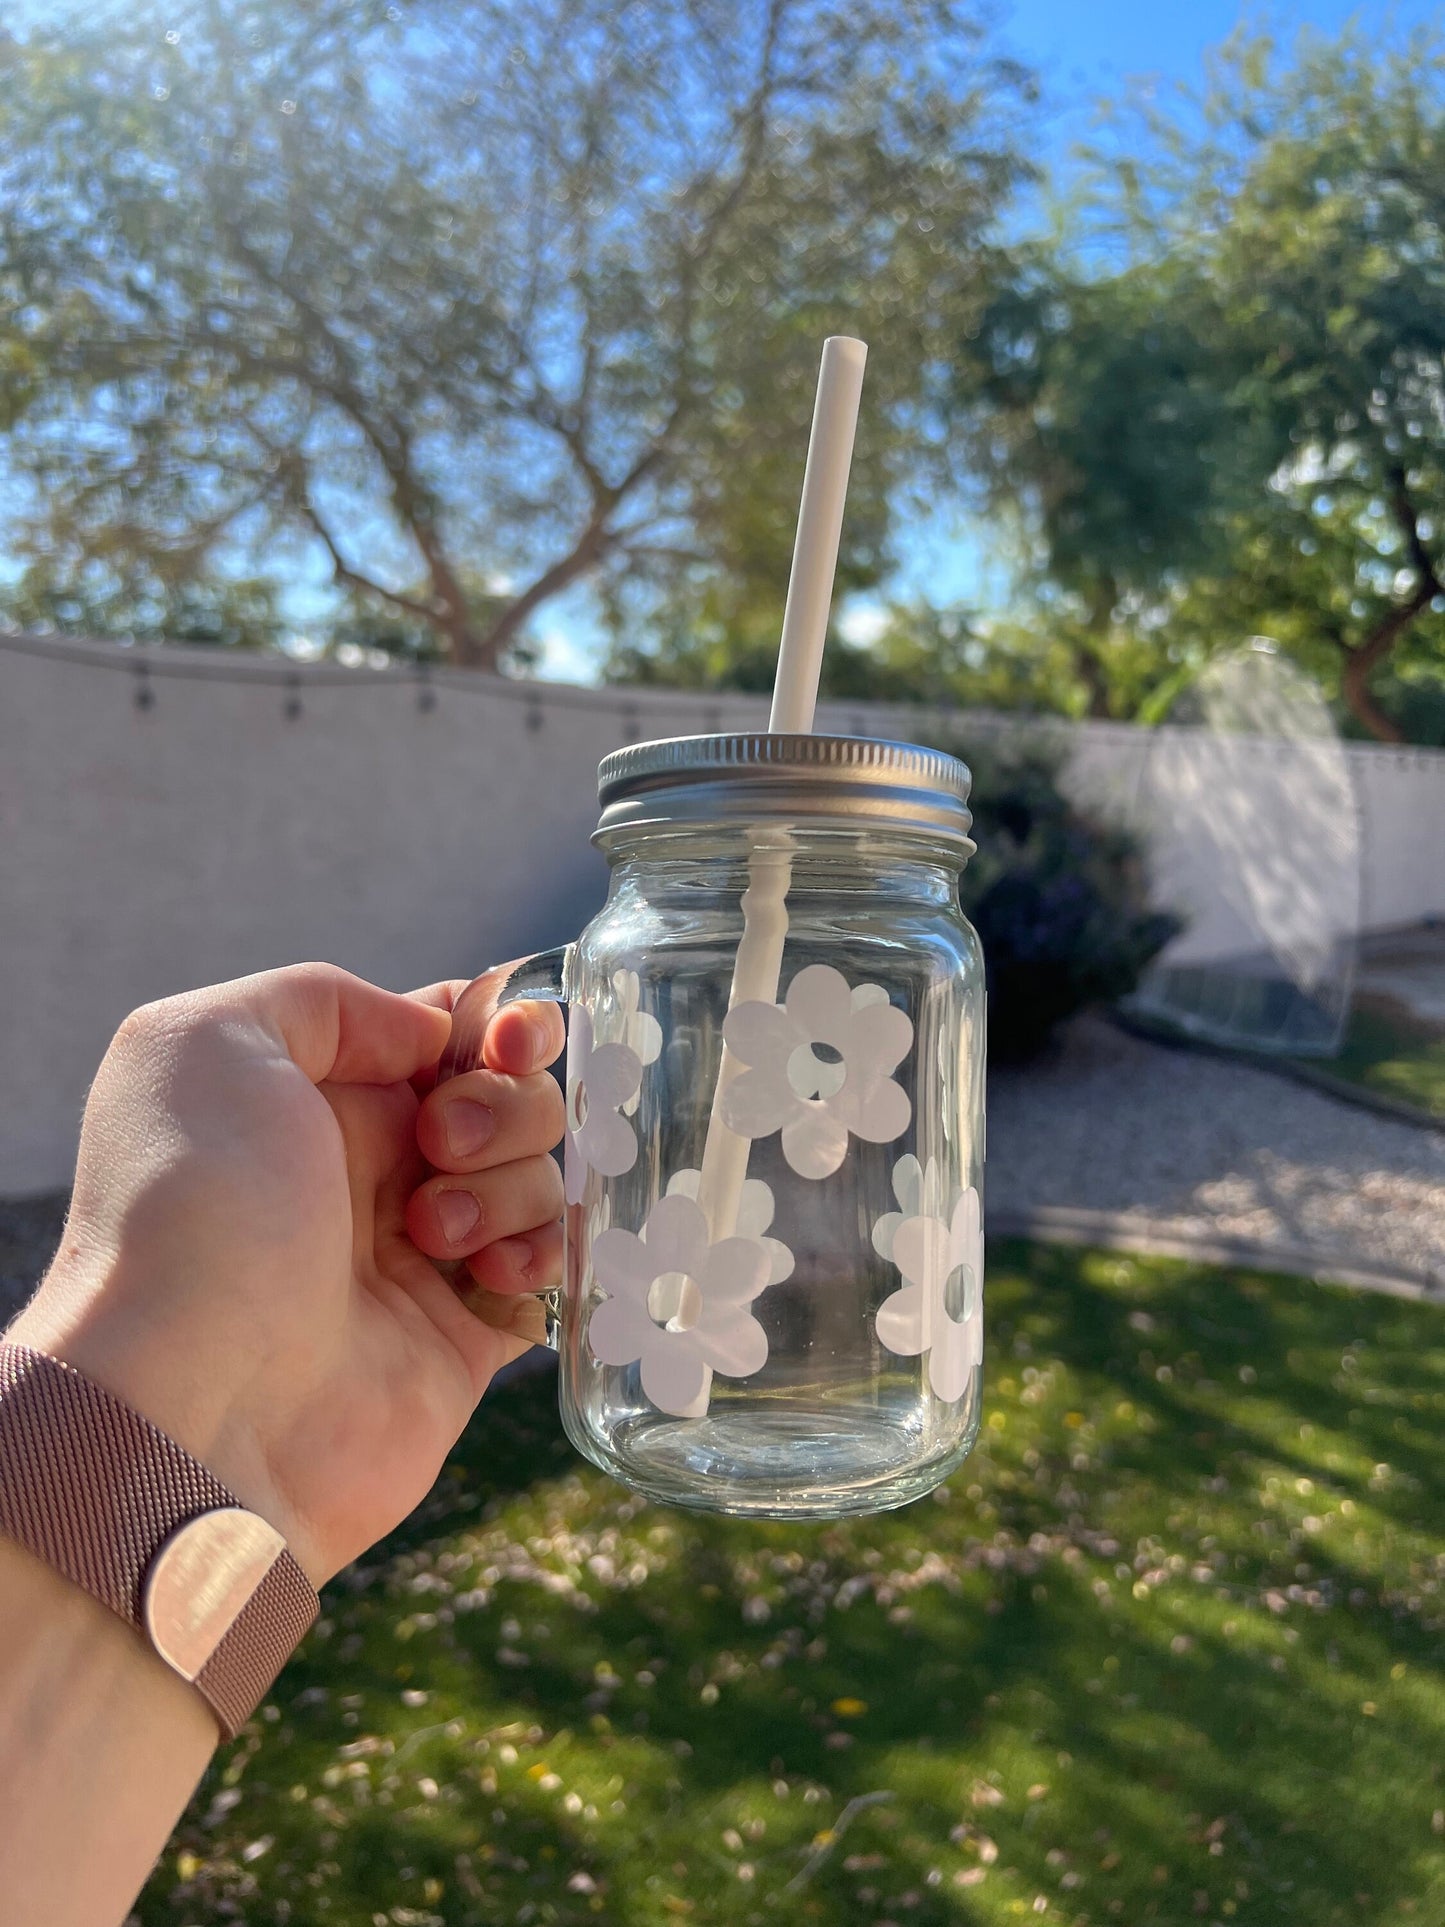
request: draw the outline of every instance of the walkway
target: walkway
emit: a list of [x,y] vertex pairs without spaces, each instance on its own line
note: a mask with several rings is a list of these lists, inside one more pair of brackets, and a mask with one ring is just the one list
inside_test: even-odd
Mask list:
[[988,1222],[994,1231],[1014,1229],[1081,1242],[1195,1251],[1200,1255],[1265,1264],[1389,1288],[1445,1291],[1445,1133],[1417,1129],[1236,1061],[1161,1047],[1092,1017],[1073,1025],[1055,1056],[991,1078],[987,1186]]

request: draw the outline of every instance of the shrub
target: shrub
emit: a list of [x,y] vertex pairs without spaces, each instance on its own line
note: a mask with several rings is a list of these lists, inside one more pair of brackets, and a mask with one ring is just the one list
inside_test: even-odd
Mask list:
[[[1062,1020],[1090,1005],[1113,1001],[1133,989],[1144,969],[1182,925],[1176,917],[1150,909],[1139,847],[1128,834],[1090,819],[1066,798],[1059,785],[1057,754],[1040,742],[1025,740],[1012,746],[963,751],[974,773],[972,805],[978,851],[961,877],[961,901],[983,944],[989,993],[989,1049],[996,1061],[1018,1061],[1040,1050]],[[937,745],[955,749],[961,738]]]

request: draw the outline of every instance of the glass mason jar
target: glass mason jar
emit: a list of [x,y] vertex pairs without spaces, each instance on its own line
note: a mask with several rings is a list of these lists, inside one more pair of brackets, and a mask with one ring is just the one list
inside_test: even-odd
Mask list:
[[553,1326],[564,1428],[583,1455],[627,1485],[661,1502],[768,1518],[830,1517],[896,1507],[932,1489],[966,1457],[978,1430],[981,1385],[984,982],[978,938],[959,910],[957,879],[971,851],[968,768],[938,751],[861,739],[755,733],[636,743],[607,757],[599,770],[599,844],[612,866],[608,902],[573,945],[480,979],[459,999],[445,1075],[477,1065],[484,1012],[500,998],[552,997],[568,1004],[565,1282]]

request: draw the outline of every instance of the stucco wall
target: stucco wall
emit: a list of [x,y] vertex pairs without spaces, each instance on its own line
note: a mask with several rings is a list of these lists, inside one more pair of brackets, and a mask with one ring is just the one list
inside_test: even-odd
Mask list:
[[[324,957],[398,988],[462,973],[574,934],[604,890],[603,865],[591,848],[597,760],[626,739],[761,726],[766,706],[752,699],[519,685],[474,676],[286,668],[275,660],[192,650],[145,652],[0,638],[0,1194],[56,1187],[68,1177],[84,1091],[113,1028],[134,1005],[186,987],[305,957]],[[1445,911],[1445,755],[1351,751],[1368,846],[1365,915],[1376,926]],[[1137,795],[1149,739],[1140,731],[1081,725],[1066,737],[1079,789],[1127,808]],[[820,713],[820,727],[907,737],[910,714],[850,706]],[[999,728],[994,719],[959,719],[982,734]]]

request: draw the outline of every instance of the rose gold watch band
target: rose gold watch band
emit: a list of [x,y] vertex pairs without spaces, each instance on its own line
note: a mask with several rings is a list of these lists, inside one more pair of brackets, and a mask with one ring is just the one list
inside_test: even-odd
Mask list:
[[24,1346],[0,1342],[0,1530],[134,1625],[162,1659],[194,1684],[213,1710],[225,1739],[235,1738],[318,1613],[317,1595],[276,1529],[242,1507],[234,1495],[177,1443],[126,1404],[63,1362]]

